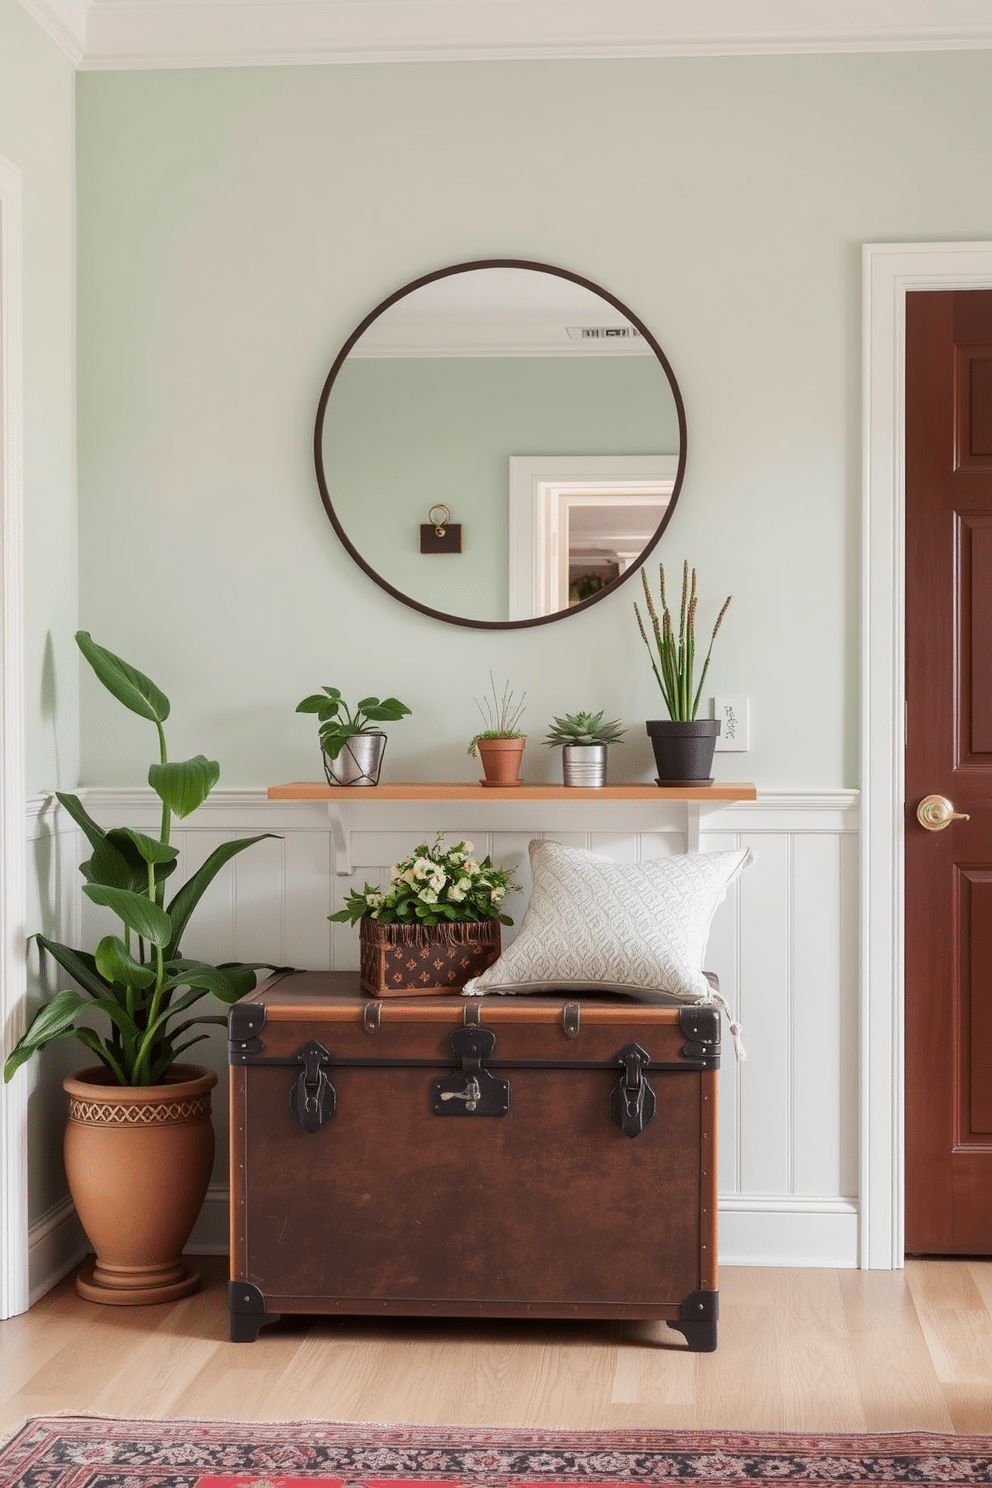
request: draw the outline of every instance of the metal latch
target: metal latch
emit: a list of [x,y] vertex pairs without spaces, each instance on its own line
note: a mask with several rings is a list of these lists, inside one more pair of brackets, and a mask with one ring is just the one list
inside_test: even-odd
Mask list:
[[316,1132],[324,1122],[334,1115],[336,1104],[336,1092],[323,1066],[329,1058],[329,1052],[317,1041],[312,1041],[299,1048],[296,1057],[304,1065],[290,1092],[289,1105],[290,1112],[303,1129],[310,1133]]
[[630,1139],[639,1135],[655,1117],[657,1104],[655,1092],[642,1073],[651,1064],[650,1056],[639,1044],[631,1043],[619,1052],[618,1059],[624,1071],[619,1084],[610,1094],[610,1117]]
[[433,1109],[436,1115],[450,1116],[503,1117],[509,1112],[511,1089],[509,1082],[482,1068],[482,1061],[491,1056],[496,1044],[496,1035],[490,1028],[473,1025],[454,1029],[450,1036],[452,1052],[461,1060],[461,1070],[433,1080]]

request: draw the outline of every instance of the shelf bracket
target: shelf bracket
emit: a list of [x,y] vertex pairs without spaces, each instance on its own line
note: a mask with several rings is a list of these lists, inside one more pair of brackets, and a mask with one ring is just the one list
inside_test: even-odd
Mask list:
[[345,808],[342,802],[335,800],[327,800],[327,807],[333,848],[335,873],[339,876],[350,876],[352,871],[351,858],[351,836],[350,807],[347,813],[349,820],[345,821]]
[[700,830],[701,808],[699,801],[685,801],[686,812],[685,845],[686,853],[694,854],[700,852]]

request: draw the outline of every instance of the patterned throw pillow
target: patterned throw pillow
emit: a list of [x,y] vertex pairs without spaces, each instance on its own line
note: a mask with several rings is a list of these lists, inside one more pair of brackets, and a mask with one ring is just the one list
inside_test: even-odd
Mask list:
[[681,1002],[725,1003],[703,975],[702,962],[712,918],[728,887],[754,859],[750,849],[683,855],[637,863],[617,863],[604,857],[547,840],[533,840],[529,848],[533,879],[532,895],[518,935],[491,967],[464,987],[465,994],[522,993],[556,990],[630,992],[647,1000],[662,993]]

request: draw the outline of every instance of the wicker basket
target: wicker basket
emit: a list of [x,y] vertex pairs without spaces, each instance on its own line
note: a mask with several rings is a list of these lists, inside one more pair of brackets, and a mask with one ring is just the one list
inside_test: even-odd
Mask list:
[[377,997],[452,994],[460,993],[466,982],[480,974],[497,960],[501,947],[501,928],[498,921],[452,922],[432,926],[396,924],[382,925],[369,917],[360,920],[360,984],[363,991]]

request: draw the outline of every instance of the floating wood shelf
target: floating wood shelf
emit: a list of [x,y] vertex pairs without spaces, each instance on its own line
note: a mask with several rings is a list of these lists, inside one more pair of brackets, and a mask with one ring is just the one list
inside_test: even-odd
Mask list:
[[275,801],[322,801],[327,804],[338,875],[351,875],[350,827],[353,808],[385,802],[423,802],[466,801],[508,804],[514,801],[577,802],[581,801],[679,803],[685,806],[685,839],[687,852],[699,851],[699,815],[709,805],[756,800],[755,784],[715,782],[711,785],[662,787],[650,782],[590,788],[566,787],[562,785],[522,783],[515,787],[486,787],[476,782],[452,783],[395,783],[366,787],[334,787],[322,782],[292,782],[268,787],[268,798]]
[[268,797],[273,800],[382,801],[492,800],[504,797],[508,800],[564,800],[659,801],[739,801],[756,799],[756,787],[751,783],[732,783],[716,782],[711,785],[662,787],[652,783],[609,785],[597,788],[569,787],[553,784],[530,784],[525,782],[515,787],[485,787],[478,783],[382,783],[374,787],[333,787],[323,782],[292,782],[268,787]]

